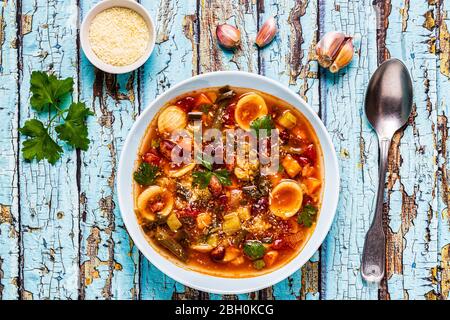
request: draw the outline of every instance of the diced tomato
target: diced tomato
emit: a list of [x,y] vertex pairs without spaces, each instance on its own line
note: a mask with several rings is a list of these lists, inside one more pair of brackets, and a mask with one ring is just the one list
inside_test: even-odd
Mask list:
[[231,126],[235,125],[235,116],[236,104],[233,103],[228,106],[224,115],[223,116],[223,120],[225,125],[229,125]]
[[288,247],[288,245],[286,241],[282,238],[283,239],[277,239],[272,243],[271,247],[276,250],[284,249]]
[[196,102],[195,98],[188,96],[176,102],[176,105],[182,109],[186,112],[190,112],[192,111],[196,104]]
[[311,196],[305,194],[304,196],[303,194],[303,199],[302,206],[304,206],[309,205],[314,203],[314,202]]
[[145,153],[142,158],[143,158],[143,161],[151,164],[159,166],[161,159],[156,153],[150,151],[150,152]]
[[196,107],[198,107],[202,105],[208,105],[212,104],[212,102],[205,94],[201,93],[196,97],[195,106]]
[[303,157],[304,156],[310,160],[311,164],[315,164],[317,158],[317,154],[315,148],[313,144],[309,144],[311,145],[308,145],[303,153]]
[[182,210],[179,215],[181,216],[179,217],[195,217],[199,215],[200,214],[200,210],[189,207],[187,207]]
[[292,157],[298,162],[301,167],[303,167],[307,165],[308,164],[310,164],[310,160],[307,158],[303,156],[292,154]]

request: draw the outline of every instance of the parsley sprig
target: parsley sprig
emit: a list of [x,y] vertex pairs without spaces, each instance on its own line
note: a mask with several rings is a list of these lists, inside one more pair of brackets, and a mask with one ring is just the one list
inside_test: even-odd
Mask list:
[[251,129],[255,130],[256,134],[256,136],[259,140],[259,135],[260,131],[265,130],[266,130],[268,136],[270,134],[270,130],[275,128],[275,126],[272,119],[270,115],[265,115],[254,120],[251,124]]
[[316,218],[317,212],[317,208],[309,204],[305,206],[304,207],[298,216],[298,224],[302,224],[306,227],[311,227]]
[[221,169],[213,170],[213,166],[212,163],[198,156],[199,163],[207,170],[193,172],[192,177],[193,175],[193,184],[198,186],[201,188],[207,188],[213,175],[215,176],[223,186],[230,186],[232,183],[230,177],[230,173],[225,169]]
[[56,132],[58,139],[64,141],[70,146],[83,150],[87,150],[90,141],[88,138],[88,129],[86,125],[86,119],[93,114],[83,102],[72,102],[68,109],[61,108],[63,100],[73,92],[73,78],[58,79],[53,75],[48,75],[46,72],[34,71],[31,76],[30,85],[32,96],[30,100],[31,107],[39,113],[45,111],[54,114],[46,124],[37,119],[31,119],[26,121],[23,127],[19,129],[20,133],[28,137],[23,143],[22,153],[25,160],[31,160],[35,159],[38,161],[45,159],[51,164],[55,164],[60,158],[63,151],[61,147],[52,136],[50,131],[53,127]]
[[153,184],[156,179],[157,178],[158,178],[160,174],[159,167],[145,162],[142,162],[137,170],[133,173],[134,180],[138,183],[143,186],[148,186]]

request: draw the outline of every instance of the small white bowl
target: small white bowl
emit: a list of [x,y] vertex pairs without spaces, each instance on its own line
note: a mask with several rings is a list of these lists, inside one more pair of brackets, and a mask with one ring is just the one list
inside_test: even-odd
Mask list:
[[[121,74],[130,72],[142,66],[149,58],[154,48],[156,35],[154,24],[152,19],[147,10],[141,5],[135,1],[131,0],[104,0],[95,5],[87,14],[82,23],[80,31],[80,38],[81,46],[88,60],[97,68],[112,74]],[[125,66],[114,66],[106,63],[99,59],[92,49],[89,38],[89,29],[92,21],[96,15],[103,11],[113,7],[121,7],[128,8],[138,13],[145,21],[148,27],[150,34],[150,38],[145,54],[132,64]]]
[[[171,88],[152,102],[136,120],[127,137],[120,158],[117,181],[119,204],[122,216],[127,229],[137,247],[153,265],[175,280],[189,287],[208,292],[222,294],[238,294],[251,292],[271,286],[288,277],[298,270],[312,257],[324,240],[334,219],[339,195],[339,169],[336,155],[332,142],[324,125],[314,111],[296,94],[289,89],[275,81],[260,75],[237,71],[227,71],[209,73],[188,79]],[[219,87],[225,85],[255,89],[282,99],[299,110],[309,121],[316,133],[321,145],[323,155],[324,177],[324,185],[323,202],[315,229],[310,238],[298,255],[281,267],[269,273],[249,278],[226,278],[208,275],[194,271],[176,264],[159,253],[148,242],[137,220],[133,207],[132,178],[135,162],[140,144],[148,126],[156,114],[166,103],[183,94],[204,88]]]

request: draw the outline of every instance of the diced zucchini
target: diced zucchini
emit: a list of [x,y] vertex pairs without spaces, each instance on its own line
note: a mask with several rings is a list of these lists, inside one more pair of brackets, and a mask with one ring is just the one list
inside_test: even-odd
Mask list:
[[230,246],[225,249],[225,255],[222,261],[225,262],[229,262],[234,260],[240,255],[241,251],[234,247]]
[[246,221],[250,219],[251,217],[251,215],[249,207],[240,207],[237,209],[237,213],[241,221]]
[[236,214],[238,213],[231,213],[224,216],[224,220],[222,228],[224,233],[228,235],[231,235],[235,233],[240,230],[241,226],[240,220],[238,215]]
[[207,240],[207,244],[213,247],[217,247],[218,245],[219,237],[217,233],[214,233],[210,235],[209,236]]
[[302,169],[298,162],[290,155],[287,155],[282,161],[282,165],[288,175],[292,178],[294,178]]
[[277,121],[280,125],[284,127],[284,128],[291,129],[295,127],[297,123],[297,119],[290,111],[286,111],[279,117],[278,117]]
[[167,219],[167,224],[172,231],[176,231],[183,225],[177,217],[175,213],[172,213],[172,215],[171,213]]

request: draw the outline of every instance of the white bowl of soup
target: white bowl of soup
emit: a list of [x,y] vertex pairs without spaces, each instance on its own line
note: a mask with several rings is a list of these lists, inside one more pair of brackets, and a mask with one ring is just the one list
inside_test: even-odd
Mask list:
[[149,261],[168,276],[185,285],[203,291],[222,294],[247,293],[271,286],[291,275],[305,264],[317,250],[325,238],[333,221],[338,201],[339,187],[339,171],[335,151],[325,126],[313,110],[299,96],[277,82],[262,76],[238,71],[210,73],[194,77],[173,87],[153,101],[138,118],[129,133],[121,154],[118,175],[118,193],[121,212],[127,229],[135,244]]

